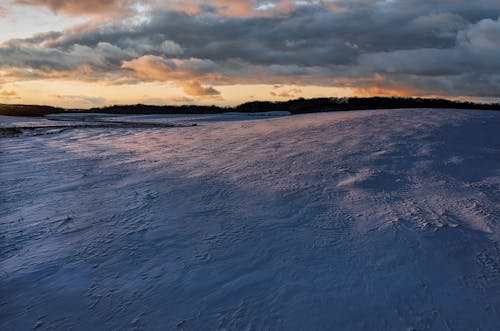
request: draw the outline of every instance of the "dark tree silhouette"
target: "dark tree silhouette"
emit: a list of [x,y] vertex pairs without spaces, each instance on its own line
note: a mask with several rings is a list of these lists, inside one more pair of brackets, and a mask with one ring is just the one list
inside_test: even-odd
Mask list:
[[293,114],[301,114],[308,113],[376,109],[417,108],[444,108],[469,109],[500,110],[500,103],[493,103],[489,104],[455,101],[443,99],[388,97],[371,97],[367,98],[351,97],[349,98],[321,98],[307,99],[301,98],[282,102],[260,101],[247,102],[234,107],[204,106],[196,105],[168,106],[145,105],[141,104],[131,105],[117,105],[86,110],[78,109],[66,109],[47,106],[27,105],[10,105],[0,104],[0,115],[19,116],[43,116],[50,114],[69,112],[103,113],[118,114],[214,114],[232,112],[248,112],[253,113],[275,111],[288,111]]

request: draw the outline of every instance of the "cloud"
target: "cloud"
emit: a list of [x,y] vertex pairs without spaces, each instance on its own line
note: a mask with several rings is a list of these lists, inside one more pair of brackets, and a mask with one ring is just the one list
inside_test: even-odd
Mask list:
[[128,61],[124,61],[120,68],[129,70],[133,76],[141,80],[148,81],[169,81],[190,79],[194,77],[210,76],[212,73],[216,76],[216,66],[214,62],[208,60],[193,58],[186,59],[170,58],[172,59],[151,55],[147,55]]
[[106,42],[98,42],[96,46],[91,47],[77,44],[73,45],[66,49],[46,47],[32,43],[15,40],[0,46],[0,67],[15,68],[26,68],[44,71],[68,71],[77,69],[83,66],[87,66],[105,71],[118,65],[125,59],[129,58],[132,56],[118,47]]
[[78,95],[55,95],[53,96],[66,106],[73,106],[86,108],[91,107],[95,107],[104,105],[106,103],[106,99],[101,97],[86,96]]
[[361,55],[359,61],[364,68],[377,72],[420,75],[424,76],[459,75],[469,71],[486,74],[500,71],[500,63],[498,59],[500,55],[500,18],[497,20],[485,19],[469,26],[457,34],[455,46],[450,48],[427,48],[369,53]]
[[8,100],[10,99],[14,99],[18,98],[18,96],[17,92],[8,90],[5,90],[0,88],[0,99],[4,99]]
[[[283,91],[272,91],[271,90],[270,95],[274,97],[286,98],[291,99],[289,98],[294,98],[301,93],[302,93],[302,90],[297,88],[293,88]],[[276,86],[272,89],[277,90],[281,88],[281,86]]]
[[375,72],[398,79],[404,84],[426,91],[439,90],[450,95],[470,95],[496,97],[500,97],[500,61],[500,18],[496,20],[486,19],[470,25],[457,33],[455,47],[442,49],[436,48],[430,48],[371,53],[361,55],[359,59],[360,69],[364,72]]
[[222,0],[213,0],[211,1],[206,1],[206,4],[213,6],[215,12],[222,15],[233,16],[243,16],[252,14],[255,11],[252,5],[252,1],[240,0],[233,0],[230,2]]
[[[8,73],[9,80],[66,78],[101,81],[111,84],[151,81],[173,82],[196,95],[217,95],[198,81],[211,86],[229,84],[258,84],[318,85],[351,88],[364,93],[372,91],[407,94],[482,95],[500,97],[500,21],[498,17],[500,3],[494,0],[462,1],[401,0],[261,1],[236,0],[229,6],[227,1],[98,1],[14,0],[18,3],[47,7],[54,11],[69,14],[88,13],[106,13],[109,20],[79,24],[63,31],[49,32],[0,44],[0,70]],[[272,91],[276,96],[286,97],[299,94],[291,90]],[[131,21],[118,16],[123,8],[132,8]],[[139,2],[144,8],[139,11],[134,8]]]
[[169,40],[166,40],[161,43],[160,48],[160,49],[163,54],[170,55],[180,55],[184,52],[180,45],[173,41]]
[[172,97],[169,97],[168,100],[173,102],[176,103],[191,103],[196,100],[194,99],[189,97],[183,96],[176,96]]
[[126,0],[54,0],[14,0],[13,3],[19,5],[46,7],[57,13],[61,12],[65,14],[72,15],[93,14],[110,13],[122,11],[130,2]]
[[203,87],[199,81],[188,81],[183,84],[183,88],[185,93],[188,95],[198,97],[212,98],[220,96],[220,92],[214,88],[209,86],[210,87]]
[[234,0],[230,1],[222,0],[205,0],[205,1],[193,0],[87,0],[12,0],[12,4],[28,6],[45,7],[56,13],[62,13],[74,16],[82,15],[109,14],[114,14],[133,11],[139,8],[143,9],[149,7],[154,9],[161,8],[186,13],[190,15],[196,15],[208,12],[222,16],[266,16],[286,13],[291,11],[298,7],[323,3],[325,8],[330,9],[335,9],[336,5],[331,1],[307,1],[279,0]]
[[[306,4],[317,3],[320,1],[304,1],[282,0],[234,0],[230,1],[222,0],[207,0],[203,1],[193,0],[172,0],[163,2],[165,7],[175,11],[182,12],[192,15],[196,15],[207,12],[223,16],[236,16],[240,17],[251,16],[268,16],[287,13],[293,10],[298,6],[302,6]],[[324,8],[335,8],[331,5]]]
[[463,44],[467,44],[477,49],[481,49],[498,50],[500,47],[500,16],[497,20],[487,19],[482,20],[475,24],[471,25],[464,30],[459,32],[458,37],[458,42]]
[[464,28],[467,24],[467,21],[462,17],[456,14],[446,12],[434,13],[435,12],[420,16],[415,18],[408,24],[409,28],[424,32],[431,33],[438,37],[442,37],[446,38],[449,37],[454,38],[457,32]]

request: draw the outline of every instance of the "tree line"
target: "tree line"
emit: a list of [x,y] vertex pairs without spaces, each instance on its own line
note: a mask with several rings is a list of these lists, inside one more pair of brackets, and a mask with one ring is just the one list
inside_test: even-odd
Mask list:
[[67,109],[55,107],[38,105],[16,105],[0,104],[0,115],[17,116],[44,116],[50,114],[69,112],[102,113],[117,114],[217,114],[231,112],[247,112],[252,113],[276,111],[287,111],[293,114],[298,114],[322,112],[380,109],[413,108],[443,108],[466,109],[500,110],[500,103],[476,103],[465,101],[456,101],[444,99],[428,98],[384,97],[345,97],[341,98],[320,98],[306,99],[302,98],[285,101],[256,101],[248,102],[235,106],[224,107],[212,105],[208,106],[200,105],[183,105],[179,106],[167,105],[146,105],[142,104],[128,105],[115,105],[85,110],[81,109]]

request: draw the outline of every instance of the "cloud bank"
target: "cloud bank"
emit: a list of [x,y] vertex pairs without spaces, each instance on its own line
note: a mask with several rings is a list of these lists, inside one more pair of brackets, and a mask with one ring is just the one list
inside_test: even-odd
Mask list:
[[[30,38],[10,40],[0,44],[0,69],[4,80],[11,81],[42,79],[75,79],[104,82],[108,84],[131,84],[147,81],[171,82],[182,87],[187,96],[203,98],[221,97],[216,86],[234,84],[283,84],[329,86],[350,88],[363,94],[432,95],[500,98],[500,2],[485,0],[474,1],[446,0],[437,2],[428,0],[386,1],[378,0],[280,1],[134,1],[130,0],[96,1],[14,0],[17,5],[42,7],[67,15],[89,15],[89,22],[72,26],[66,30],[35,34]],[[301,91],[273,91],[275,97],[295,96]]]

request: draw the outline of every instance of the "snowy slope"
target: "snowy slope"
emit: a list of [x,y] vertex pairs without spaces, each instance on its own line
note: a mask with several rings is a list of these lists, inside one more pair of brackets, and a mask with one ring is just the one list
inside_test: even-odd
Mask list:
[[[259,330],[368,329],[409,329],[498,330],[500,323],[500,112],[452,110],[386,110],[316,114],[257,119],[238,116],[214,118],[199,116],[194,120],[199,126],[172,128],[77,128],[47,135],[21,134],[0,139],[0,330],[53,329]],[[152,118],[135,116],[128,120],[149,122]],[[0,125],[14,125],[11,119],[2,118]],[[174,115],[163,119],[169,123],[177,121]],[[183,115],[178,123],[191,120]]]

